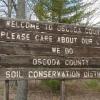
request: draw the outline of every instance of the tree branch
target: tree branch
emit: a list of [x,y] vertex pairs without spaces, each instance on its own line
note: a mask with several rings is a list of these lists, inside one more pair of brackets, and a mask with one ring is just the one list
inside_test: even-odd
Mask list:
[[4,9],[0,10],[0,12],[4,12],[7,16],[9,14],[4,10],[2,10]]
[[17,11],[16,2],[15,4],[14,0],[12,0],[13,6],[15,10],[16,11]]
[[3,0],[0,0],[5,4],[8,8],[8,4]]

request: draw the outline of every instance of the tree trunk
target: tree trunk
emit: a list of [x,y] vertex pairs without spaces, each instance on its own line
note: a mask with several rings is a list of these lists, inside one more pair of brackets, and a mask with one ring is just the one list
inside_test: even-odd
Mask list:
[[18,0],[17,10],[16,17],[20,19],[25,19],[25,0]]
[[12,0],[8,0],[8,17],[11,18],[12,8],[13,7],[12,4]]
[[[18,81],[17,93],[16,100],[27,100],[28,88],[28,81],[26,80],[22,80]],[[18,0],[17,12],[16,16],[17,14],[17,18],[21,19],[25,19],[25,0]]]
[[5,80],[4,89],[4,100],[9,100],[9,81],[7,80]]
[[26,80],[21,80],[23,81],[18,81],[17,93],[16,100],[27,100],[28,88],[28,81]]

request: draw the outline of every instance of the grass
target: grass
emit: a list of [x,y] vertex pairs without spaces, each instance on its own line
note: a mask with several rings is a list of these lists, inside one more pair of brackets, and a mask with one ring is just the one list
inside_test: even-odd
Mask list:
[[66,85],[69,89],[70,92],[70,90],[75,92],[75,91],[79,92],[77,91],[84,92],[88,91],[95,92],[100,92],[100,80],[94,79],[90,80],[76,80],[66,81]]
[[97,79],[93,80],[89,80],[85,82],[85,88],[90,90],[93,91],[91,90],[96,91],[100,92],[100,80],[95,80]]
[[43,80],[42,82],[41,80],[41,85],[44,86],[44,90],[46,88],[50,89],[53,93],[55,93],[59,91],[60,91],[60,83],[62,83],[58,80]]
[[[100,92],[100,80],[94,79],[90,80],[66,80],[65,84],[67,93],[70,94],[78,94],[76,93],[81,94],[89,91],[90,92]],[[37,85],[38,84],[34,85],[33,83],[29,84],[30,87],[29,90],[35,90],[36,87],[36,90],[46,91],[49,92],[47,91],[52,91],[54,93],[59,93],[60,91],[60,85],[61,81],[55,80],[43,80]],[[4,84],[2,82],[0,85],[0,95],[4,94],[3,93]],[[10,89],[15,90],[17,89],[13,88],[9,89],[12,90]]]

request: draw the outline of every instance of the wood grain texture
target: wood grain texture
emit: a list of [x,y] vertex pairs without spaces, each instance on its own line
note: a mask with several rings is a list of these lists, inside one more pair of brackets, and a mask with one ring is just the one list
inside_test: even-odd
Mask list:
[[7,67],[12,66],[21,66],[29,68],[30,67],[37,68],[35,67],[42,68],[40,67],[53,68],[100,68],[100,57],[64,57],[48,56],[40,56],[24,55],[0,55],[0,65]]
[[50,44],[65,45],[80,46],[87,46],[100,47],[100,37],[91,36],[77,35],[60,34],[50,33],[48,35],[47,31],[46,33],[44,33],[32,31],[19,30],[7,29],[3,28],[5,29],[0,29],[0,41],[12,42],[16,42],[29,43],[38,44],[36,43],[44,44],[42,43],[46,44]]
[[0,42],[0,54],[15,55],[34,55],[32,56],[36,55],[49,56],[56,56],[71,57],[100,57],[100,47],[95,47],[87,46],[89,47],[79,46],[68,46],[58,45],[52,44],[54,45],[46,44],[39,44],[27,43],[23,43],[9,42],[11,43],[7,42]]
[[28,68],[18,67],[16,68],[0,68],[0,80],[21,80],[28,79],[26,80],[41,79],[60,79],[58,80],[67,79],[100,79],[100,68],[95,69],[89,68],[80,68],[82,69],[78,68],[75,69],[71,68],[61,68],[63,69],[59,68]]
[[21,29],[25,31],[25,30],[29,31],[33,31],[46,32],[50,33],[53,32],[55,34],[59,33],[61,34],[63,33],[68,34],[72,34],[76,35],[74,34],[79,35],[77,34],[83,35],[87,35],[92,36],[90,35],[96,36],[100,36],[100,29],[97,27],[89,27],[78,25],[70,25],[62,23],[58,23],[44,22],[38,21],[26,20],[20,19],[22,20],[16,19],[4,18],[0,18],[0,28],[5,28],[19,30],[17,29]]

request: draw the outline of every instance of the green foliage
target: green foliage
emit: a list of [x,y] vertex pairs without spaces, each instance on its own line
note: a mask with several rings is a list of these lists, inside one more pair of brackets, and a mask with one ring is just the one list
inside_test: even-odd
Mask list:
[[36,15],[38,18],[38,19],[43,21],[44,20],[56,22],[65,23],[76,23],[80,21],[79,19],[80,19],[83,14],[83,10],[81,8],[81,0],[39,0],[35,6],[34,10]]
[[89,81],[86,82],[86,83],[89,88],[94,88],[98,85],[97,81],[93,80]]
[[46,80],[42,81],[42,84],[48,87],[54,92],[56,92],[60,90],[60,83],[62,83],[58,80]]
[[89,80],[87,81],[86,82],[86,88],[88,89],[100,91],[100,81],[98,80]]

